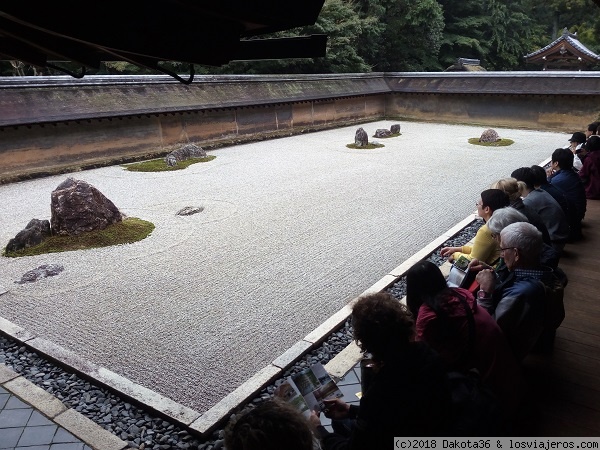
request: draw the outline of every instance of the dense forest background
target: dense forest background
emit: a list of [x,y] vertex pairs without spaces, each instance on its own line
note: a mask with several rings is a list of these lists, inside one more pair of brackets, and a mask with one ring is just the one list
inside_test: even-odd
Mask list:
[[[327,56],[323,58],[252,61],[235,61],[220,67],[195,66],[196,73],[203,74],[326,73],[342,73],[396,71],[444,71],[459,58],[479,59],[486,70],[540,70],[525,64],[523,56],[548,44],[559,36],[565,28],[576,34],[580,42],[595,53],[600,54],[600,13],[593,0],[414,0],[326,0],[316,25],[279,33],[271,36],[296,36],[322,32],[328,35]],[[99,74],[143,74],[152,72],[124,62],[105,62]],[[1,62],[0,75],[62,74],[42,71],[16,62]],[[165,69],[181,73],[188,72],[187,64],[165,63]],[[199,43],[199,51],[207,43]]]

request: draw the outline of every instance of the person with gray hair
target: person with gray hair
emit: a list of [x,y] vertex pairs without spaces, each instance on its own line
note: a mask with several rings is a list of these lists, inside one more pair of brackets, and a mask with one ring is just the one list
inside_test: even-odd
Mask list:
[[[500,233],[505,227],[513,223],[522,222],[528,222],[527,217],[519,211],[511,207],[506,207],[494,211],[487,224],[493,238],[500,242]],[[558,267],[560,256],[558,252],[550,245],[544,243],[540,255],[540,264],[555,269]],[[484,264],[479,261],[469,264],[469,269],[476,271],[486,268],[487,269],[492,267]],[[505,270],[505,265],[501,263],[496,266],[497,271],[502,278],[502,274]]]
[[507,278],[497,283],[497,276],[493,270],[483,269],[477,274],[476,279],[480,286],[477,296],[477,302],[491,314],[505,334],[518,361],[522,361],[533,348],[544,330],[546,293],[544,279],[552,276],[552,269],[541,267],[540,256],[543,246],[542,233],[534,226],[526,222],[515,222],[504,227],[500,233],[500,242],[501,254],[508,272]]
[[495,210],[487,223],[488,227],[492,233],[493,237],[498,237],[503,229],[508,225],[518,222],[529,222],[527,218],[524,214],[520,212],[516,209],[511,207],[507,207]]

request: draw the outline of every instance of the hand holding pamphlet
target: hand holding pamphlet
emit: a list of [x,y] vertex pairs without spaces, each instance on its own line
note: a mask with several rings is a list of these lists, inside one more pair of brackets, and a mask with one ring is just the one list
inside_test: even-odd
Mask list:
[[323,411],[325,406],[323,401],[344,396],[320,362],[308,368],[287,378],[287,380],[277,388],[275,395],[293,405],[306,416],[310,416],[311,411]]

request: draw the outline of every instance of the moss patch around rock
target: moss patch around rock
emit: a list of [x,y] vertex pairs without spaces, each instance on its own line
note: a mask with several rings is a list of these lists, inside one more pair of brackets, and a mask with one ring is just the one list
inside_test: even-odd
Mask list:
[[181,170],[186,168],[193,164],[198,163],[209,162],[217,157],[213,155],[212,155],[201,158],[191,158],[184,161],[178,162],[178,164],[174,166],[168,166],[163,158],[156,159],[135,163],[123,165],[124,168],[129,171],[144,172],[155,172],[168,171]]
[[43,254],[103,247],[136,242],[142,240],[151,234],[155,227],[153,223],[136,218],[125,218],[123,221],[113,224],[102,230],[98,230],[85,233],[75,236],[50,236],[38,245],[19,250],[15,252],[4,252],[3,256],[12,257],[30,256]]
[[365,146],[358,146],[355,144],[347,144],[346,146],[347,148],[363,150],[363,149],[367,149],[365,150],[380,148],[384,147],[384,145],[382,144],[374,144],[370,143]]
[[479,138],[471,138],[467,141],[471,144],[483,146],[493,147],[506,146],[513,145],[514,141],[510,139],[502,139],[498,141],[494,142],[481,142],[480,143]]

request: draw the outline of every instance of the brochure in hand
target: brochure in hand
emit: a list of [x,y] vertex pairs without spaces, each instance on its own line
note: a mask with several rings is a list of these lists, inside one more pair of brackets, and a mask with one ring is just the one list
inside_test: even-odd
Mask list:
[[277,390],[277,396],[282,398],[297,408],[306,416],[310,416],[311,410],[324,411],[324,405],[323,400],[338,398],[342,397],[343,393],[339,389],[331,377],[319,362],[309,368],[289,377]]
[[466,277],[468,270],[469,260],[465,256],[461,255],[458,260],[454,262],[451,268],[447,279],[447,283],[449,287],[461,287]]
[[468,290],[474,294],[478,289],[479,285],[476,281],[476,272],[471,271],[468,267],[470,262],[465,256],[461,255],[457,261],[451,267],[447,280],[447,285],[450,287],[460,287]]

